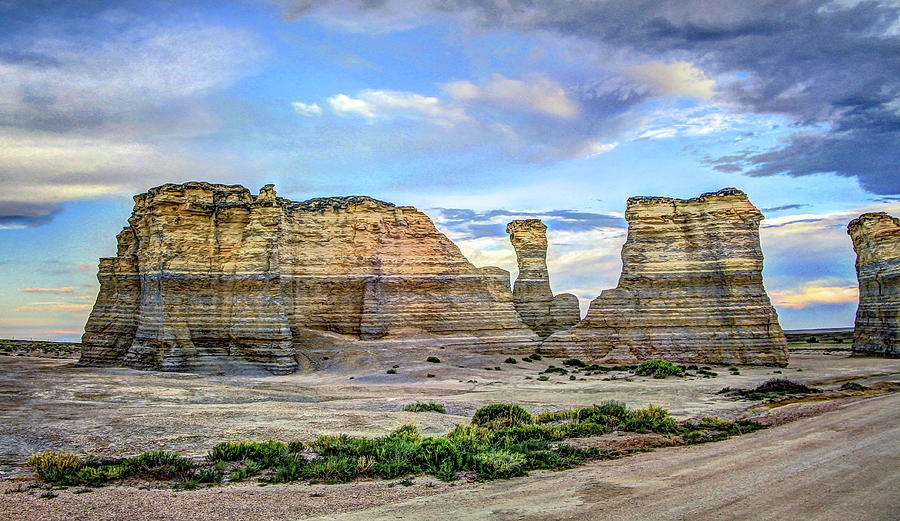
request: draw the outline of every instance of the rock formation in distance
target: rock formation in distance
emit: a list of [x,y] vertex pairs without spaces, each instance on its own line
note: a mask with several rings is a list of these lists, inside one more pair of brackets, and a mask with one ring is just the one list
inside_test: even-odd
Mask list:
[[894,357],[900,356],[900,219],[881,212],[864,214],[849,223],[848,232],[852,239],[854,249],[857,255],[856,268],[859,285],[859,303],[855,323],[853,346],[854,352],[884,355]]
[[467,348],[477,352],[533,352],[540,340],[518,317],[509,288],[509,273],[497,267],[475,268],[446,236],[437,231],[429,217],[410,206],[399,206],[360,196],[310,199],[299,203],[277,197],[271,184],[254,196],[243,186],[192,182],[180,185],[166,184],[136,196],[130,223],[118,236],[117,257],[101,259],[98,278],[102,286],[83,335],[82,365],[118,364],[147,369],[228,373],[264,370],[273,373],[288,373],[307,366],[354,353],[371,355],[438,346]]
[[523,321],[543,339],[555,332],[569,328],[580,321],[580,312],[577,296],[567,293],[560,294],[554,297],[550,285],[546,260],[548,243],[546,236],[546,226],[538,219],[513,220],[507,226],[506,231],[516,252],[519,272],[514,285],[513,296],[516,309]]
[[622,251],[623,269],[617,288],[603,291],[591,304],[585,319],[569,330],[553,334],[542,343],[541,352],[552,356],[577,357],[599,363],[633,363],[649,359],[663,359],[675,362],[787,365],[786,339],[762,283],[763,258],[757,229],[763,216],[740,190],[727,188],[686,200],[661,197],[632,197],[627,202],[628,237]]

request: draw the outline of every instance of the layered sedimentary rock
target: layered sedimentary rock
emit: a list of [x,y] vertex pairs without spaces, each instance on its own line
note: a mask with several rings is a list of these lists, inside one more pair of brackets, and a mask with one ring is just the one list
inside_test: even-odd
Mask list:
[[853,352],[872,353],[895,357],[900,356],[900,220],[885,213],[865,213],[848,224],[848,233],[852,239],[854,249],[857,255],[856,268],[859,284],[859,305],[856,316],[853,345]]
[[659,197],[633,197],[627,203],[628,236],[622,251],[623,269],[617,288],[603,291],[591,304],[585,319],[573,328],[550,336],[542,345],[541,352],[559,356],[572,356],[603,363],[633,363],[648,359],[663,359],[677,362],[782,365],[787,363],[786,339],[762,283],[763,258],[759,242],[758,227],[763,216],[740,190],[729,188],[688,200]]
[[552,294],[546,260],[548,243],[546,236],[546,227],[539,219],[513,220],[508,224],[506,229],[516,253],[519,272],[514,285],[513,296],[516,309],[523,321],[542,338],[575,325],[580,319],[580,310],[576,295],[565,293],[556,296]]
[[277,197],[271,184],[254,197],[245,187],[194,182],[181,185],[164,185],[137,196],[129,225],[118,236],[118,256],[101,259],[98,277],[102,286],[83,336],[82,364],[117,364],[152,369],[230,372],[262,368],[274,373],[288,373],[315,359],[315,353],[346,350],[377,351],[380,346],[465,346],[482,352],[532,350],[539,339],[518,318],[509,289],[509,274],[500,268],[475,268],[449,239],[437,231],[429,218],[411,206],[396,206],[367,197],[320,198],[298,203]]

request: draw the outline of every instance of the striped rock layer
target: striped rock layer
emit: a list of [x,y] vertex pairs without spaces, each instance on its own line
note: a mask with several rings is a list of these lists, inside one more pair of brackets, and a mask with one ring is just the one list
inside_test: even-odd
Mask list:
[[728,188],[687,200],[659,197],[633,197],[627,203],[628,236],[622,251],[623,269],[617,288],[603,291],[591,304],[585,319],[569,330],[553,334],[542,343],[541,352],[556,356],[575,357],[600,363],[633,363],[649,359],[663,359],[676,362],[781,365],[787,364],[786,339],[762,283],[763,258],[757,229],[763,217],[740,190]]
[[885,213],[865,213],[848,224],[848,233],[852,239],[854,249],[857,255],[856,268],[859,285],[859,305],[856,316],[853,346],[853,352],[876,354],[894,357],[900,356],[900,220]]
[[539,219],[513,220],[508,224],[506,229],[516,253],[519,271],[514,285],[513,296],[516,309],[523,321],[543,339],[555,332],[567,329],[580,321],[580,310],[576,295],[565,293],[554,296],[551,289],[546,259],[548,243],[546,236],[546,226]]
[[342,354],[386,352],[431,346],[465,347],[484,352],[532,351],[540,339],[520,321],[513,304],[508,272],[497,267],[475,268],[448,238],[437,231],[429,217],[410,206],[396,206],[367,197],[320,198],[298,203],[277,197],[271,184],[254,196],[242,186],[193,182],[180,185],[165,184],[137,196],[129,225],[118,236],[118,256],[101,259],[98,277],[102,287],[84,331],[82,365],[119,364],[138,368],[208,372],[238,372],[264,369],[273,373],[288,373]]

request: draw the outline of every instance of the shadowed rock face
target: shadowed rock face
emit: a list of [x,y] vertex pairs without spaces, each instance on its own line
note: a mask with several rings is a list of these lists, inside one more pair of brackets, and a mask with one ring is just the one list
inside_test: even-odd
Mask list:
[[547,248],[546,227],[538,218],[537,219],[515,220],[509,223],[506,229],[517,256],[519,272],[514,286],[513,297],[516,309],[523,321],[543,339],[555,332],[569,328],[580,320],[580,312],[577,296],[567,293],[553,296],[549,281],[549,276],[546,262]]
[[518,318],[509,289],[509,273],[499,268],[475,268],[422,212],[365,197],[320,198],[298,203],[277,197],[271,184],[254,197],[245,187],[192,182],[181,185],[164,185],[137,196],[129,225],[118,236],[117,257],[101,259],[98,277],[102,287],[83,334],[82,365],[120,364],[140,368],[210,372],[291,372],[305,366],[353,352],[362,353],[441,346],[464,347],[483,352],[532,351],[539,340]]
[[656,358],[679,362],[783,365],[787,363],[786,339],[762,283],[763,259],[757,230],[763,216],[741,191],[730,188],[686,200],[658,197],[635,197],[628,200],[626,218],[629,224],[628,236],[622,251],[623,269],[617,288],[603,291],[592,303],[585,319],[570,330],[551,335],[542,345],[541,353],[608,363],[630,363]]
[[859,284],[860,299],[855,323],[853,351],[878,354],[895,357],[900,356],[900,220],[885,213],[865,213],[848,224],[848,233],[852,239],[854,249],[857,255],[856,268]]

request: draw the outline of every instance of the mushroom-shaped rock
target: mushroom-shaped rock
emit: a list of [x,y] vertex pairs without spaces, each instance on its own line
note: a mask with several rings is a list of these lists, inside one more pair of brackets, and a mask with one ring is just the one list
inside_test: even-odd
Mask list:
[[524,322],[542,338],[575,325],[580,319],[580,312],[577,297],[571,294],[561,294],[554,297],[550,285],[546,260],[548,243],[546,236],[546,226],[538,219],[513,220],[507,226],[506,230],[516,252],[519,272],[514,285],[513,294],[516,309]]

